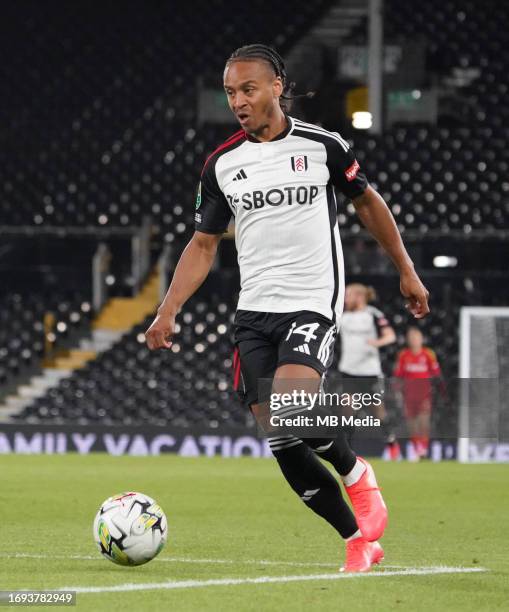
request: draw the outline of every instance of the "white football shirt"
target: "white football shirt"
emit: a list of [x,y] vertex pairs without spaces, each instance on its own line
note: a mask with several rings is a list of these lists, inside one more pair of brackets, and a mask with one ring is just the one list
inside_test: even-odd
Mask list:
[[337,221],[337,206],[334,186],[351,199],[363,194],[368,184],[349,145],[340,135],[287,116],[287,129],[270,142],[259,142],[242,131],[236,133],[209,156],[203,169],[196,203],[195,224],[196,230],[207,233],[224,233],[231,217],[235,216],[235,235],[241,281],[238,309],[274,313],[282,313],[306,310],[317,312],[336,322],[342,311],[344,299],[344,272],[342,250]]
[[369,305],[362,309],[344,312],[341,318],[340,332],[341,336],[341,358],[338,370],[347,374],[356,376],[377,377],[382,376],[382,370],[379,349],[371,345],[366,341],[378,339],[382,328],[388,326],[389,322],[381,311],[374,307]]

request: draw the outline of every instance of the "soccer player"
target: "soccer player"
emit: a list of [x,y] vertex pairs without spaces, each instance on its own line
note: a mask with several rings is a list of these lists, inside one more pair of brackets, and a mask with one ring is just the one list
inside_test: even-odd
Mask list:
[[434,351],[429,348],[423,346],[423,335],[419,328],[412,326],[408,328],[406,336],[407,348],[403,349],[398,355],[394,372],[394,376],[403,379],[403,397],[405,414],[411,439],[415,452],[415,461],[428,455],[430,431],[430,422],[432,407],[432,379],[441,377],[441,370]]
[[[345,297],[345,311],[342,315],[340,328],[341,344],[341,356],[339,367],[343,379],[359,379],[362,383],[363,388],[356,391],[369,392],[379,389],[381,380],[383,376],[379,349],[396,341],[396,335],[388,320],[380,310],[369,304],[376,299],[376,293],[373,288],[359,283],[353,283],[346,286]],[[389,457],[395,460],[400,458],[400,452],[399,445],[390,427],[385,407],[382,403],[376,409],[376,416],[382,421],[387,444],[386,450]]]
[[[332,359],[336,327],[344,301],[344,270],[337,220],[336,188],[352,199],[362,222],[381,244],[401,273],[401,290],[413,315],[419,319],[428,313],[428,293],[421,282],[404,247],[393,218],[382,198],[369,186],[348,143],[340,135],[290,117],[281,105],[289,97],[285,64],[278,53],[266,45],[256,44],[238,48],[226,62],[223,78],[227,102],[242,128],[211,153],[203,167],[196,203],[196,231],[179,259],[170,287],[146,336],[149,349],[170,348],[177,314],[188,299],[204,281],[214,261],[218,245],[232,215],[235,219],[235,235],[241,279],[241,290],[234,326],[236,349],[236,381],[241,381],[247,404],[257,418],[264,414],[264,398],[258,398],[258,379],[271,378],[276,386],[282,381],[311,380],[318,386]],[[352,452],[341,429],[335,439],[309,440],[288,435],[269,437],[269,445],[289,485],[309,508],[329,522],[346,542],[345,571],[366,571],[384,556],[378,541],[387,523],[387,511],[370,464]],[[354,514],[343,498],[337,481],[317,456],[329,461],[340,474],[353,506]]]

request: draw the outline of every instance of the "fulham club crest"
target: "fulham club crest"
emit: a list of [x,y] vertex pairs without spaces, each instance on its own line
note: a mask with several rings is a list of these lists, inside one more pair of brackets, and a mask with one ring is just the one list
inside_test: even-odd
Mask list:
[[306,155],[291,156],[291,167],[294,172],[305,172],[308,168],[308,163]]

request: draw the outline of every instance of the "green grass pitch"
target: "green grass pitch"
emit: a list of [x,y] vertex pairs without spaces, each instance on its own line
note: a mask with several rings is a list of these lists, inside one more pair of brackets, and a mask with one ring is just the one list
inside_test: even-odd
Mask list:
[[[26,456],[5,455],[0,458],[0,590],[75,587],[119,587],[118,591],[77,593],[78,610],[203,611],[341,610],[350,611],[416,610],[463,611],[509,609],[508,519],[509,503],[509,467],[502,465],[462,465],[454,463],[374,463],[390,511],[390,524],[382,541],[386,556],[378,575],[333,579],[343,559],[343,545],[332,529],[309,511],[285,484],[273,460],[161,457],[112,457],[104,455]],[[139,490],[157,499],[169,519],[169,542],[158,559],[138,568],[118,567],[98,556],[92,537],[92,521],[100,503],[110,495],[126,490]],[[482,572],[438,574],[414,569],[445,567],[486,569]],[[125,585],[182,583],[179,588],[157,588],[127,591]],[[201,584],[205,581],[235,579],[239,584]]]

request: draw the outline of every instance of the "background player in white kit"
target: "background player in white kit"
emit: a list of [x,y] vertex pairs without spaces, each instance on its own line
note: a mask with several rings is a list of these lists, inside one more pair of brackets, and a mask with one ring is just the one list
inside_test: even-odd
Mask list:
[[[400,272],[401,289],[415,317],[420,318],[428,314],[427,294],[403,245],[393,217],[381,197],[368,184],[349,145],[338,135],[287,116],[279,102],[285,95],[287,80],[283,60],[274,50],[264,45],[249,45],[236,50],[225,64],[224,86],[230,108],[243,128],[212,153],[203,168],[196,206],[196,231],[178,262],[170,287],[146,336],[149,349],[170,348],[175,329],[175,318],[187,299],[198,289],[210,271],[219,243],[231,217],[235,216],[235,232],[241,278],[241,292],[234,326],[236,346],[236,380],[241,381],[246,402],[256,416],[263,412],[265,398],[258,396],[258,379],[271,377],[277,385],[280,381],[311,380],[318,390],[321,379],[332,361],[332,349],[344,296],[344,271],[337,221],[335,186],[352,200],[363,223],[384,248]],[[335,440],[300,439],[292,436],[275,436],[268,441],[286,480],[307,506],[330,523],[347,542],[344,571],[366,571],[384,556],[378,541],[387,523],[387,512],[370,465],[351,451],[341,430]],[[340,474],[356,515],[343,499],[336,479],[317,458],[316,453],[330,462]]]
[[[359,379],[359,385],[364,388],[351,389],[352,392],[365,392],[372,393],[380,390],[380,384],[383,374],[379,349],[396,342],[396,335],[389,321],[381,311],[369,303],[376,300],[376,293],[374,289],[360,283],[351,283],[345,289],[345,311],[341,318],[340,332],[341,340],[341,356],[339,368],[343,378]],[[382,421],[386,444],[384,456],[394,460],[400,459],[401,455],[399,445],[391,428],[385,406],[382,404],[374,408],[374,415]]]
[[341,336],[341,357],[339,365],[340,372],[347,375],[363,377],[383,377],[379,348],[396,342],[396,335],[386,316],[379,309],[369,304],[377,298],[374,289],[359,283],[352,283],[347,286],[345,292],[345,311],[342,316],[340,328]]

